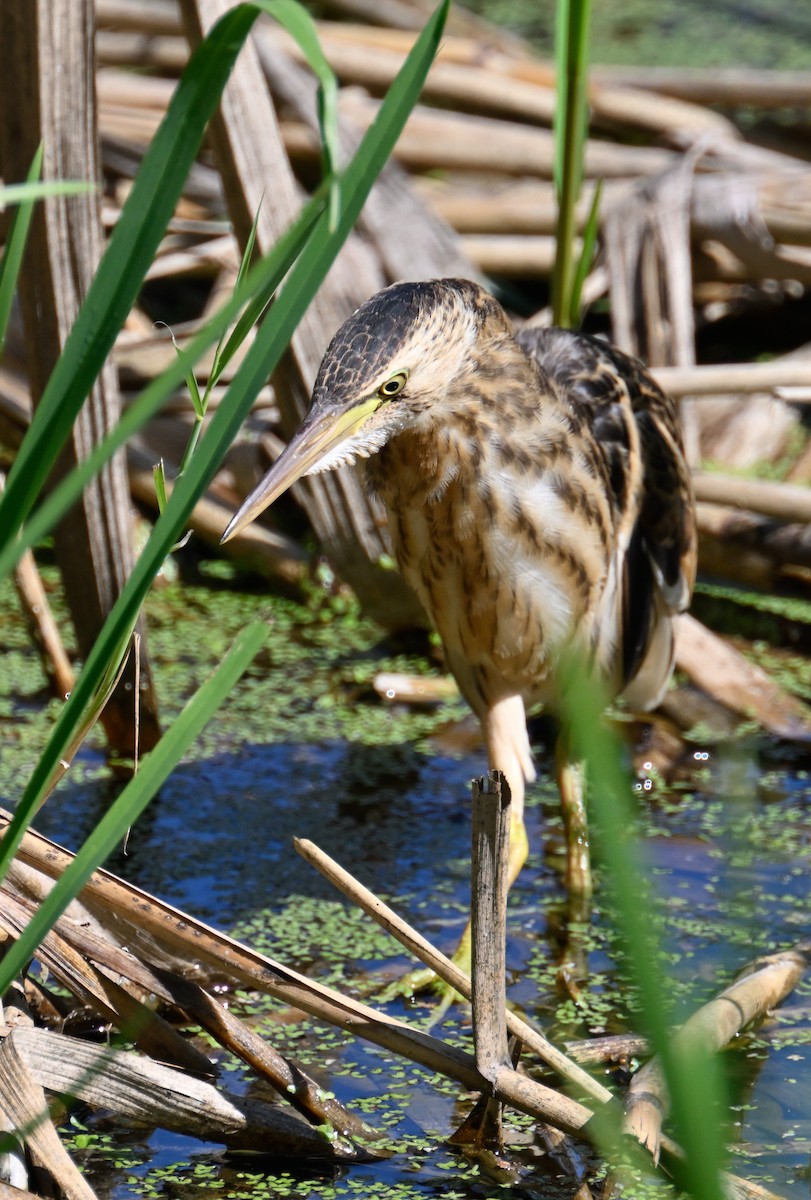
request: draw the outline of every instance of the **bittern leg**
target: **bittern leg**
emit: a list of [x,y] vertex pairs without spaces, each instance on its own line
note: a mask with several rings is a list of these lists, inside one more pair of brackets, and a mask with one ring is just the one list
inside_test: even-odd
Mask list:
[[[526,861],[528,854],[528,842],[524,820],[525,782],[534,780],[535,776],[526,724],[526,716],[522,697],[512,694],[492,704],[481,717],[490,769],[497,769],[504,773],[511,792],[511,815],[507,886],[511,888]],[[469,974],[471,967],[471,925],[469,920],[453,958],[457,966]]]
[[[490,768],[503,771],[511,791],[511,818],[507,884],[510,889],[517,878],[528,856],[528,841],[524,821],[525,782],[534,780],[535,774],[527,732],[524,705],[520,696],[510,696],[494,704],[481,716]],[[384,998],[395,994],[412,995],[429,987],[435,987],[444,994],[440,1015],[457,994],[439,982],[433,972],[426,968],[411,971],[398,984],[384,992]],[[469,976],[471,969],[471,924],[469,920],[453,956],[454,963]]]
[[589,841],[584,792],[584,765],[570,756],[564,733],[559,736],[556,748],[556,763],[566,843],[566,867],[567,915],[566,932],[562,946],[558,972],[559,986],[575,998],[579,995],[582,982],[588,975],[588,956],[585,933],[590,921],[592,885]]
[[592,882],[588,828],[585,804],[584,771],[582,763],[574,760],[569,756],[565,735],[561,734],[558,739],[556,749],[557,777],[561,799],[566,847],[566,886],[570,896],[588,900],[592,892]]

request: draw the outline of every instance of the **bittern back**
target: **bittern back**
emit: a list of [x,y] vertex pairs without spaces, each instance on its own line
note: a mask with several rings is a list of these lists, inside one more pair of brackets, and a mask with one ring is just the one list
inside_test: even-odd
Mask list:
[[[535,778],[524,713],[541,704],[554,711],[560,703],[560,662],[572,650],[611,699],[623,695],[634,710],[655,707],[667,686],[673,665],[674,617],[688,605],[695,574],[696,544],[692,491],[674,407],[639,362],[589,335],[554,329],[514,330],[501,306],[474,282],[448,279],[393,285],[364,303],[335,334],[319,370],[309,414],[292,442],[232,520],[224,537],[234,535],[301,476],[363,461],[368,486],[385,502],[396,560],[440,633],[448,665],[483,727],[490,766],[505,772],[513,794],[512,879],[526,857],[523,804],[525,782]],[[564,741],[559,754],[559,776],[575,859],[586,854],[578,772],[567,760]],[[568,875],[573,886],[589,887],[583,870],[573,866]]]

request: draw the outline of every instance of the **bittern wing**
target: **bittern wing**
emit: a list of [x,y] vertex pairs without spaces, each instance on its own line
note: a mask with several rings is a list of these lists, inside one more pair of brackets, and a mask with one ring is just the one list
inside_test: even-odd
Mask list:
[[524,329],[516,337],[524,349],[588,417],[594,437],[607,465],[614,512],[617,550],[622,559],[617,600],[621,607],[622,660],[621,673],[625,684],[635,677],[646,655],[660,617],[683,611],[689,603],[696,572],[696,535],[690,474],[684,457],[676,410],[640,362],[590,335],[557,329]]

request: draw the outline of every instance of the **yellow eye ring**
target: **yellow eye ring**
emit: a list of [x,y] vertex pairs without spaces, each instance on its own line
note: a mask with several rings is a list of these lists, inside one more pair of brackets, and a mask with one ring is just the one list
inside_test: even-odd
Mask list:
[[404,388],[408,378],[408,373],[403,371],[397,373],[391,377],[377,389],[377,395],[383,399],[390,399],[398,395]]

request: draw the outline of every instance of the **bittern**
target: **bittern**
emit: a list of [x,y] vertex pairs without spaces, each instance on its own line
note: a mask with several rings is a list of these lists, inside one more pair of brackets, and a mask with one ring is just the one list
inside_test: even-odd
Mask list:
[[[395,284],[366,301],[334,335],[318,372],[310,411],[297,434],[230,523],[224,538],[234,535],[301,477],[365,460],[367,485],[385,502],[396,560],[441,635],[446,661],[483,728],[490,766],[504,771],[514,799],[508,876],[512,884],[528,854],[523,814],[525,783],[536,778],[525,719],[528,706],[561,707],[561,661],[573,651],[610,699],[621,695],[635,711],[655,707],[667,686],[674,660],[674,618],[689,602],[695,572],[696,542],[691,486],[674,407],[640,363],[595,337],[558,329],[526,328],[515,332],[502,307],[477,284],[457,279]],[[580,774],[562,735],[558,745],[558,773],[569,845],[569,883],[583,892],[591,886]]]

